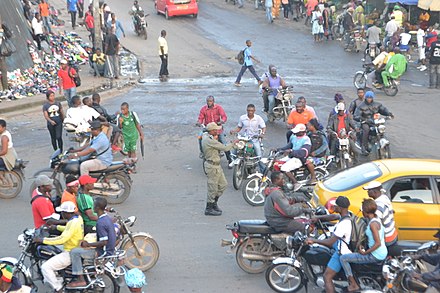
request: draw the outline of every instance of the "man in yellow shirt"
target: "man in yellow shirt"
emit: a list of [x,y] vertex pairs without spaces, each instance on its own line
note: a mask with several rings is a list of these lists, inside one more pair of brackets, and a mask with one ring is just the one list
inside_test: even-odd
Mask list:
[[105,54],[103,53],[102,52],[100,48],[97,48],[95,52],[92,57],[93,66],[94,70],[94,76],[97,76],[99,73],[99,76],[104,76],[105,64]]
[[66,226],[57,225],[56,227],[58,231],[62,232],[61,236],[46,238],[35,238],[33,242],[49,245],[64,245],[64,251],[61,253],[52,257],[41,266],[41,269],[45,282],[51,285],[56,292],[62,292],[63,285],[62,280],[57,279],[56,271],[64,269],[71,264],[70,252],[73,248],[78,247],[80,242],[84,238],[83,225],[83,221],[81,217],[75,214],[75,209],[76,207],[74,203],[68,201],[61,204],[56,210],[62,214],[62,217],[68,221]]

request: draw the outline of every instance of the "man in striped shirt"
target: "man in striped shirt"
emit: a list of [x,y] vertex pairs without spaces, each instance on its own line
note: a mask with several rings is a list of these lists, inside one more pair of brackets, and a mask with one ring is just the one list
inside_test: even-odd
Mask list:
[[398,235],[397,231],[395,227],[394,212],[391,202],[388,196],[384,193],[385,191],[382,187],[381,183],[377,181],[372,181],[367,185],[362,188],[367,191],[370,198],[374,199],[377,205],[376,215],[381,221],[385,229],[385,238],[386,246],[388,247],[396,243],[398,239]]

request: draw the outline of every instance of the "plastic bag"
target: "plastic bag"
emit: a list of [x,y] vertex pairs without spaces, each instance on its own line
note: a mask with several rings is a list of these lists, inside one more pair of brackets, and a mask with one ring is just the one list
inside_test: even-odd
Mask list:
[[10,56],[14,53],[16,52],[16,48],[14,44],[8,39],[3,38],[2,42],[0,46],[0,56],[6,57]]

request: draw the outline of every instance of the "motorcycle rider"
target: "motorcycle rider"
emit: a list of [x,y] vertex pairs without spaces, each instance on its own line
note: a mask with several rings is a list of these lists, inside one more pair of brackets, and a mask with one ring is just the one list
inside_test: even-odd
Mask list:
[[[255,153],[255,155],[261,159],[263,154],[261,148],[260,139],[263,139],[266,131],[266,125],[262,117],[255,113],[256,109],[255,110],[255,105],[251,104],[247,104],[247,114],[242,115],[239,119],[238,124],[236,128],[230,131],[230,134],[238,133],[242,131],[253,138],[252,139],[253,146]],[[264,164],[259,160],[259,166],[262,173],[265,168]]]
[[[220,126],[226,123],[227,119],[227,116],[222,106],[218,104],[215,104],[215,100],[214,96],[210,95],[206,99],[206,105],[201,108],[198,119],[196,125],[200,127],[202,124],[207,125],[212,122],[214,122]],[[219,133],[218,138],[220,142],[226,145],[226,135],[224,131],[223,126]],[[225,154],[229,164],[233,163],[232,162],[230,151],[226,151]]]
[[27,286],[21,284],[20,280],[15,276],[13,276],[13,268],[9,265],[3,263],[1,264],[0,265],[0,292],[8,292],[25,293],[29,293],[31,292],[31,288]]
[[[268,115],[273,115],[273,109],[276,105],[276,101],[275,97],[276,97],[278,93],[278,89],[281,88],[285,89],[287,86],[284,80],[277,72],[277,68],[273,65],[269,65],[269,76],[263,80],[262,89],[263,87],[263,99],[264,105],[268,104]],[[266,110],[266,105],[265,108]]]
[[[340,215],[339,221],[335,226],[332,236],[323,240],[309,238],[305,241],[310,245],[314,243],[326,246],[335,250],[330,260],[324,273],[325,293],[335,293],[335,287],[332,280],[339,272],[342,268],[340,261],[340,256],[351,253],[347,243],[350,243],[351,239],[352,222],[349,216],[349,210],[350,202],[348,198],[344,196],[340,196],[335,200],[334,207],[334,211]],[[327,216],[323,216],[323,219]]]
[[345,129],[345,131],[348,136],[350,149],[353,153],[354,161],[358,161],[358,156],[361,152],[357,146],[356,147],[355,141],[352,136],[348,135],[350,131],[354,130],[359,131],[358,127],[356,126],[355,122],[350,115],[345,113],[345,104],[341,103],[337,104],[338,113],[330,116],[327,127],[329,134],[330,154],[335,156],[337,152],[338,142],[338,138],[340,134],[341,130]]
[[[71,101],[72,105],[66,112],[66,117],[62,123],[69,123],[75,126],[76,131],[81,132],[87,132],[90,126],[90,122],[96,119],[100,120],[105,121],[106,118],[102,119],[100,114],[93,109],[87,105],[81,105],[81,100],[79,96],[74,96]],[[87,102],[88,100],[84,97],[83,101]]]
[[[310,111],[305,108],[305,104],[301,102],[296,102],[295,107],[295,111],[292,110],[290,114],[289,115],[287,122],[288,127],[293,128],[297,125],[300,124],[306,125],[312,118],[315,118],[315,115]],[[289,142],[292,135],[292,131],[290,129],[286,134],[287,142]]]
[[305,108],[305,110],[309,111],[314,115],[314,119],[315,117],[318,121],[318,118],[315,111],[313,107],[307,104],[306,98],[304,96],[300,96],[299,98],[298,96],[297,102],[300,102],[304,104]]
[[407,60],[405,56],[401,54],[400,55],[400,50],[398,47],[394,48],[394,53],[395,53],[388,61],[383,72],[381,73],[383,84],[386,88],[390,86],[389,82],[389,78],[396,79],[397,79],[405,73],[407,69]]
[[91,133],[93,137],[90,143],[79,149],[75,149],[68,151],[73,154],[69,156],[69,159],[77,159],[84,156],[90,156],[96,153],[96,158],[83,161],[80,165],[80,175],[88,175],[90,171],[94,171],[101,170],[105,169],[112,164],[113,157],[111,149],[110,143],[107,137],[101,130],[101,122],[97,121],[90,122]]
[[297,203],[296,199],[287,197],[283,191],[283,188],[285,184],[284,176],[281,172],[275,171],[271,173],[271,181],[274,187],[270,189],[270,192],[265,201],[264,208],[264,213],[267,223],[278,232],[288,233],[293,235],[296,231],[304,232],[305,225],[299,221],[295,220],[294,218],[302,214],[311,212],[311,209],[302,208],[302,204]]
[[67,220],[67,226],[56,226],[57,230],[63,233],[57,237],[34,238],[34,243],[42,243],[48,245],[64,245],[64,250],[63,252],[52,257],[41,266],[41,271],[45,282],[50,284],[51,287],[57,292],[62,292],[63,283],[61,279],[57,278],[55,272],[65,268],[71,264],[70,252],[73,248],[77,247],[84,236],[83,225],[83,219],[79,216],[75,214],[75,205],[71,202],[64,202],[61,206],[57,208],[57,212],[61,212],[63,218]]
[[[440,292],[440,253],[432,254],[428,253],[421,255],[415,255],[411,257],[414,259],[420,259],[426,262],[435,267],[432,271],[420,274],[415,272],[412,273],[412,277],[420,280],[424,282],[429,285],[429,286],[425,293],[436,293]],[[438,238],[438,242],[440,246],[440,230],[432,236]]]
[[[306,134],[306,126],[303,124],[297,124],[292,130],[293,134],[290,138],[289,143],[285,146],[276,150],[277,151],[285,151],[285,153],[289,158],[281,167],[281,172],[285,173],[286,175],[294,185],[293,191],[297,191],[302,185],[298,183],[294,175],[291,171],[299,168],[305,164],[306,160],[310,153],[311,149],[311,142],[310,138]],[[309,168],[309,170],[313,178],[314,176],[314,168],[312,172]],[[309,167],[309,165],[306,166]]]
[[86,241],[81,241],[80,247],[75,248],[70,252],[72,264],[72,274],[77,276],[77,280],[69,283],[66,287],[84,287],[86,284],[83,273],[82,259],[94,259],[95,257],[107,256],[114,254],[116,242],[117,239],[114,225],[112,220],[105,211],[107,204],[107,200],[101,196],[94,199],[93,205],[94,211],[98,216],[98,220],[96,222],[96,241],[90,243]]
[[[6,128],[6,121],[0,118],[0,169],[4,168],[9,171],[13,169],[15,165],[17,157],[16,151],[13,146],[12,137],[10,133]],[[2,174],[0,174],[0,180],[3,181],[4,179]]]
[[396,227],[395,229],[394,210],[392,204],[388,196],[386,195],[381,183],[377,181],[372,181],[362,189],[367,190],[367,193],[370,198],[374,199],[377,205],[376,216],[380,219],[385,230],[385,243],[387,247],[391,246],[398,241],[398,233]]
[[372,91],[367,91],[365,94],[365,98],[364,102],[359,105],[355,112],[354,116],[354,120],[361,123],[362,132],[361,141],[361,149],[363,155],[369,155],[368,148],[368,141],[370,129],[371,126],[374,125],[374,114],[378,113],[385,116],[389,116],[394,119],[394,115],[385,107],[381,103],[374,101],[375,95]]
[[145,16],[144,15],[144,12],[142,8],[139,5],[138,0],[134,1],[131,12],[132,12],[133,18],[133,23],[135,27],[135,31],[139,31],[140,29],[140,23],[138,15],[141,17]]
[[111,141],[112,145],[112,150],[115,151],[119,151],[123,149],[119,147],[118,147],[116,143],[119,139],[120,134],[121,136],[121,131],[114,129],[116,128],[111,125],[112,122],[116,122],[116,118],[118,113],[120,112],[116,112],[115,114],[110,115],[106,109],[100,104],[101,100],[100,94],[96,93],[95,92],[92,96],[92,103],[91,107],[97,111],[101,116],[105,117],[106,120],[109,124],[108,129],[106,132],[104,129],[107,126],[103,126],[103,133],[107,133],[107,136],[110,141],[113,134],[113,140]]
[[314,184],[317,182],[316,177],[314,166],[325,162],[325,157],[329,151],[327,139],[324,133],[320,129],[322,128],[316,118],[312,118],[306,125],[308,130],[307,135],[311,141],[311,147],[310,154],[306,161],[306,165],[311,175],[310,184]]

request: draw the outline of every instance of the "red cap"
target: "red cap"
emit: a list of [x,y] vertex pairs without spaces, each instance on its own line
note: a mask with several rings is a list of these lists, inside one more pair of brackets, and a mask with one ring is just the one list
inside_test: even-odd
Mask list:
[[97,179],[95,178],[90,177],[92,176],[87,175],[83,175],[81,176],[80,176],[78,180],[80,184],[80,185],[84,185],[94,183],[96,183]]

